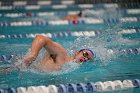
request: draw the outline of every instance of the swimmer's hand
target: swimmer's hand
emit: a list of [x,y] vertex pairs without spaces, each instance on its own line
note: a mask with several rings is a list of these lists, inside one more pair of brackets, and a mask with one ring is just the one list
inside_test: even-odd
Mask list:
[[26,56],[23,60],[23,61],[26,65],[27,66],[31,66],[29,65],[33,62],[31,61],[35,61],[36,57],[32,55],[28,55],[30,56]]

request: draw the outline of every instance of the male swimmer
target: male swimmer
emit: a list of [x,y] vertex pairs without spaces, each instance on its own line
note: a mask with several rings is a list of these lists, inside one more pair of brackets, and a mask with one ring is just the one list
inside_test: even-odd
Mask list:
[[14,66],[16,67],[12,68],[14,67],[7,67],[5,70],[4,68],[0,69],[0,72],[3,73],[10,72],[11,70],[12,69],[20,69],[20,65],[21,65],[25,64],[24,65],[27,67],[31,65],[33,61],[35,61],[38,55],[40,50],[43,48],[45,48],[46,49],[45,54],[40,61],[40,62],[37,63],[33,66],[34,68],[40,70],[38,71],[48,72],[61,70],[61,69],[65,63],[75,60],[74,62],[81,64],[86,61],[92,59],[94,59],[95,55],[90,49],[82,49],[79,51],[75,52],[72,56],[68,55],[67,51],[59,44],[46,37],[42,35],[37,35],[32,43],[32,45],[30,53],[23,58],[23,63],[24,64],[20,64]]
[[93,11],[95,10],[87,9],[83,9],[85,10],[81,10],[78,14],[69,15],[64,18],[64,20],[71,20],[69,21],[78,20],[80,18],[87,18],[90,17],[88,18],[93,17],[99,17],[100,13],[101,15],[100,11],[98,12]]
[[64,18],[64,20],[70,20],[71,21],[76,20],[82,17],[82,11],[81,11],[77,14],[69,15]]
[[45,71],[52,71],[61,70],[61,69],[64,64],[73,60],[75,60],[75,62],[81,64],[86,61],[90,59],[94,59],[95,55],[90,49],[82,49],[79,51],[74,53],[74,55],[70,56],[68,54],[66,50],[59,44],[46,37],[42,35],[37,35],[32,43],[31,51],[30,54],[25,57],[23,62],[28,66],[35,60],[38,55],[40,50],[44,47],[46,49],[46,53],[43,58],[36,67],[40,70]]

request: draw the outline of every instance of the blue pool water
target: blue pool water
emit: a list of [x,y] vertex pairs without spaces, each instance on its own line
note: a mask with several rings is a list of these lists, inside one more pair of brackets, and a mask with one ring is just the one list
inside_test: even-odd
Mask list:
[[[0,35],[26,34],[47,33],[69,32],[90,31],[98,31],[102,33],[94,37],[86,37],[88,36],[78,37],[71,36],[63,37],[54,37],[51,39],[63,45],[67,49],[69,53],[74,53],[72,52],[78,50],[82,47],[88,47],[95,51],[97,56],[94,62],[88,62],[80,66],[75,65],[71,64],[67,64],[62,71],[51,73],[40,73],[36,71],[32,70],[22,71],[18,72],[13,70],[11,73],[1,73],[0,78],[0,88],[16,87],[23,86],[23,87],[30,86],[48,85],[53,84],[55,85],[60,84],[74,83],[78,83],[82,82],[82,83],[102,81],[106,81],[110,80],[111,81],[116,80],[133,79],[140,78],[140,66],[139,62],[140,58],[140,53],[134,54],[126,54],[121,52],[121,50],[139,48],[140,46],[140,33],[126,34],[118,34],[118,32],[126,28],[131,29],[139,29],[140,25],[139,18],[137,22],[125,22],[115,23],[111,22],[99,24],[80,24],[72,25],[74,24],[64,25],[49,25],[45,26],[41,25],[37,26],[22,26],[16,27],[18,26],[12,27],[9,26],[5,27],[0,26]],[[31,45],[32,40],[33,42],[33,38],[0,38],[0,55],[17,55],[19,58],[26,54]],[[128,8],[123,9],[119,8],[114,10],[103,9],[102,8],[98,9],[95,8],[94,10],[99,11],[102,9],[100,16],[100,18],[107,19],[127,17],[139,17],[140,14],[127,14],[122,12]],[[46,17],[30,17],[10,18],[0,17],[1,22],[23,21],[34,20],[49,20],[50,16]],[[132,90],[124,90],[118,92],[125,93],[139,93],[140,91],[139,89],[134,89]],[[0,67],[4,67],[12,65],[13,62],[0,62]],[[77,9],[67,9],[63,10],[55,11],[57,10],[51,10],[57,12],[66,12],[72,10],[79,10]],[[36,13],[42,11],[46,11],[48,10],[41,10],[39,11],[22,11],[22,13],[27,12],[32,12]],[[7,11],[2,11],[2,15],[7,13]],[[112,49],[113,53],[108,50]],[[12,11],[16,13],[18,11]],[[112,17],[112,13],[114,13]]]

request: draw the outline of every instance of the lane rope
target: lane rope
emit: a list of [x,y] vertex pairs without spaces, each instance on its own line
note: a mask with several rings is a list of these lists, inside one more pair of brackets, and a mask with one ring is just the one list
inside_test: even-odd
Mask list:
[[[0,39],[9,38],[18,38],[16,39],[21,38],[33,38],[37,35],[40,34],[47,37],[51,38],[62,37],[67,37],[71,36],[75,37],[84,36],[92,37],[98,35],[102,33],[102,31],[96,31],[98,30],[94,31],[73,31],[63,32],[59,32],[55,33],[57,32],[53,33],[41,33],[31,34],[33,33],[29,34],[16,34],[4,35],[0,35]],[[125,28],[123,29],[117,33],[120,34],[127,34],[140,33],[140,28],[131,28],[127,29],[129,28]]]
[[[66,84],[64,85],[65,84],[55,85],[41,86],[37,86],[21,87],[16,88],[0,89],[0,91],[2,93],[74,93],[81,92],[79,93],[93,92],[97,92],[112,91],[122,90],[136,88],[140,88],[140,79],[136,79],[132,80],[126,79],[127,80],[123,80],[107,81],[103,82],[99,81],[94,83],[92,82],[84,84],[84,83],[75,84],[73,83]],[[93,86],[95,87],[90,87]],[[63,85],[63,89],[62,87]]]
[[102,19],[90,18],[90,19],[88,18],[76,20],[71,21],[65,20],[50,20],[52,21],[44,20],[40,20],[24,21],[15,21],[7,22],[9,21],[0,22],[0,27],[13,27],[17,26],[15,27],[20,26],[45,26],[52,25],[50,26],[56,25],[54,26],[61,25],[70,25],[85,24],[109,24],[124,23],[128,23],[126,22],[130,23],[131,21],[131,23],[135,22],[139,22],[140,21],[140,17],[125,17],[118,19],[119,18],[114,18]]

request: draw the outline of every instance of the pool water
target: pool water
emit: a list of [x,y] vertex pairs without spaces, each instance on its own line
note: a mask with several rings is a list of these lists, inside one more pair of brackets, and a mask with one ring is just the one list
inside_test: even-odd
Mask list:
[[[78,83],[82,82],[82,83],[102,81],[106,81],[110,80],[111,81],[116,80],[133,79],[140,78],[140,65],[139,63],[140,57],[139,53],[135,54],[124,54],[120,51],[123,50],[133,48],[139,48],[140,46],[139,39],[140,41],[140,33],[126,34],[121,35],[117,33],[125,28],[132,29],[140,29],[140,24],[139,20],[136,22],[130,22],[114,23],[92,24],[80,24],[72,25],[74,24],[66,25],[60,25],[34,26],[30,26],[0,27],[0,35],[26,34],[47,33],[69,32],[90,31],[98,31],[102,33],[94,37],[86,37],[88,36],[80,37],[75,37],[71,36],[65,37],[55,37],[51,39],[63,45],[67,49],[69,53],[74,53],[72,52],[78,50],[83,47],[88,47],[92,48],[92,50],[96,52],[96,58],[94,62],[87,62],[80,66],[69,64],[66,65],[63,71],[59,71],[52,73],[40,73],[36,71],[31,70],[23,71],[13,71],[9,73],[1,73],[0,78],[0,88],[16,87],[23,86],[23,87],[30,86],[48,85],[53,84],[55,85],[60,84],[74,83]],[[0,55],[16,55],[19,57],[25,55],[30,47],[33,40],[33,38],[0,38]],[[140,14],[129,14],[122,12],[129,8],[107,9],[98,8],[97,10],[96,6],[94,10],[98,11],[102,10],[99,16],[101,18],[106,19],[126,17],[139,17]],[[44,20],[50,20],[51,16],[46,17],[28,17],[10,18],[0,17],[0,21],[13,22],[11,21]],[[139,93],[140,89],[134,89],[132,90],[115,91],[117,93]],[[0,67],[4,67],[9,66],[13,64],[13,62],[0,62]],[[41,11],[21,11],[22,13],[31,12],[35,13],[39,12],[46,11],[50,12],[50,10],[39,10]],[[64,10],[58,10],[60,11],[51,10],[57,12],[63,12],[70,11],[75,9],[66,9]],[[2,11],[1,14],[6,14],[7,12]],[[113,52],[108,51],[110,48]],[[12,12],[17,12],[16,10]],[[112,13],[114,13],[113,15],[112,17]],[[59,17],[62,18],[63,16]],[[139,8],[134,8],[137,9]]]

